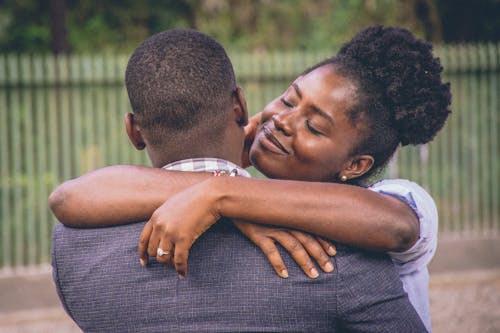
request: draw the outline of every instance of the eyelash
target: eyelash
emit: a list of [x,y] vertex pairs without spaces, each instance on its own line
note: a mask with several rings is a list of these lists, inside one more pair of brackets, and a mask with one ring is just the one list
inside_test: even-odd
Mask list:
[[286,99],[281,98],[281,101],[283,105],[286,105],[284,106],[291,108],[289,107],[293,107],[294,106],[285,100]]
[[313,127],[312,128],[311,124],[309,120],[306,120],[306,126],[310,132],[314,134],[315,135],[320,135],[323,133],[317,130]]
[[[309,120],[306,120],[306,126],[309,131],[315,135],[319,135],[323,134],[323,133],[317,130],[313,127],[311,125]],[[294,106],[288,102],[283,98],[281,98],[281,100],[282,104],[289,108],[290,108]]]

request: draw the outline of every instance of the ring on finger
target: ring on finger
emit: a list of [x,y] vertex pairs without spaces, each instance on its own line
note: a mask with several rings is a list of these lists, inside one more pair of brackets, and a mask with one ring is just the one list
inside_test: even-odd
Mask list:
[[161,249],[162,248],[158,248],[157,251],[157,255],[160,257],[165,256],[170,254],[170,251]]

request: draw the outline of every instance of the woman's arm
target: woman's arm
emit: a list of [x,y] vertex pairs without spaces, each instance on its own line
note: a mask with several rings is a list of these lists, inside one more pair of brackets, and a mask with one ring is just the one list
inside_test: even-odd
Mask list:
[[56,188],[49,197],[49,204],[54,214],[60,222],[68,226],[77,227],[85,227],[106,226],[141,221],[149,219],[154,211],[168,198],[192,185],[211,177],[209,173],[203,173],[168,171],[158,168],[124,165],[106,167],[90,172],[78,178],[67,181]]
[[[211,177],[210,173],[181,172],[171,171],[155,168],[122,165],[103,168],[66,182],[56,188],[49,198],[50,205],[57,218],[67,226],[78,227],[84,227],[107,226],[145,220],[149,219],[155,210],[166,200],[175,194],[193,185]],[[274,228],[270,228],[249,223],[245,223],[243,229],[241,221],[237,227],[258,246],[262,249],[277,272],[280,276],[287,277],[286,269],[275,243],[279,243],[287,249],[295,260],[308,276],[317,278],[317,272],[311,258],[316,260],[323,270],[329,273],[333,268],[332,263],[328,256],[336,254],[332,244],[322,240],[297,231]],[[148,262],[146,257],[143,262]]]
[[186,275],[189,250],[198,237],[223,216],[233,219],[242,219],[253,222],[302,230],[341,242],[369,249],[385,251],[401,251],[410,247],[418,238],[420,222],[410,206],[396,198],[351,185],[275,180],[246,179],[241,177],[213,177],[190,187],[167,200],[156,210],[142,232],[139,243],[139,257],[144,261],[148,256],[155,256],[158,247],[168,252],[170,256],[156,256],[158,261],[167,264],[174,264],[180,276]]
[[54,214],[65,225],[77,227],[110,225],[149,219],[155,210],[166,200],[175,194],[195,184],[208,180],[203,184],[204,190],[213,194],[203,199],[213,198],[213,203],[219,210],[220,215],[259,223],[283,226],[306,231],[341,242],[365,248],[386,251],[403,251],[411,247],[418,237],[419,226],[417,218],[409,206],[395,198],[376,193],[366,189],[349,185],[260,179],[245,179],[241,177],[211,177],[209,173],[176,172],[155,168],[132,166],[111,166],[91,172],[81,177],[63,183],[51,194],[49,201]]
[[231,218],[239,218],[259,223],[277,225],[310,232],[339,242],[374,250],[387,251],[405,251],[415,243],[419,234],[419,221],[412,208],[402,201],[393,197],[377,193],[365,188],[343,184],[274,180],[233,178],[223,177],[208,180],[199,185],[214,194],[213,205],[217,214]]

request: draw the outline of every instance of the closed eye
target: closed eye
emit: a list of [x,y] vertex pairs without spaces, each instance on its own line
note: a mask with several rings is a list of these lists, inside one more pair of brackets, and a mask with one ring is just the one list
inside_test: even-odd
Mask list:
[[323,133],[312,126],[311,122],[308,120],[306,120],[306,126],[309,131],[315,135],[322,135]]
[[283,98],[282,98],[279,100],[283,103],[282,104],[289,108],[293,107],[292,104],[291,104],[288,102]]

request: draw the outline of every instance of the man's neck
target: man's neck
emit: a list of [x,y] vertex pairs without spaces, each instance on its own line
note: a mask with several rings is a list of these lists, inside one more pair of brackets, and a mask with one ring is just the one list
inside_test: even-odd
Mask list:
[[205,150],[195,152],[191,151],[187,151],[180,153],[172,154],[163,154],[165,155],[150,153],[150,158],[152,162],[154,167],[158,167],[160,168],[168,164],[178,161],[187,159],[200,158],[216,158],[225,160],[233,163],[239,166],[241,165],[241,153],[238,155],[234,154],[230,154],[226,152]]
[[194,158],[217,158],[229,161],[237,165],[241,165],[242,161],[242,157],[244,136],[244,132],[241,126],[237,126],[231,123],[227,127],[223,134],[219,136],[209,135],[192,137],[187,136],[170,140],[168,144],[157,146],[159,148],[154,150],[152,146],[147,145],[148,153],[152,162],[155,167],[161,167],[176,161]]

